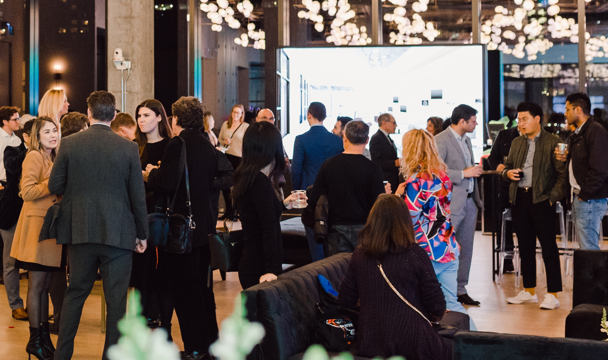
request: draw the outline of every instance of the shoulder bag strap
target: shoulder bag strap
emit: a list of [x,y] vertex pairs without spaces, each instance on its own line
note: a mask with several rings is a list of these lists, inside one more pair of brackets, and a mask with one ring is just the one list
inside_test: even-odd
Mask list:
[[[185,167],[187,170],[186,157],[186,146],[185,142],[181,136],[178,136],[182,143],[182,148],[180,158],[179,168],[178,173],[179,171],[179,177],[176,188],[174,192],[173,197],[170,203],[168,203],[167,214],[171,214],[173,211],[176,198],[184,171]],[[188,205],[190,200],[189,197],[189,193],[188,180],[186,180],[187,188],[187,197]]]
[[392,284],[387,277],[379,261],[377,261],[377,265],[383,277],[386,281],[390,287],[396,294],[400,299],[416,312],[423,318],[432,326],[432,324],[424,314],[423,314],[415,307],[402,296],[399,292]]
[[180,137],[183,143],[183,151],[184,163],[185,171],[186,193],[187,199],[186,203],[188,208],[189,214],[188,218],[192,223],[192,218],[193,216],[191,206],[190,188],[189,179],[189,175],[187,162],[186,145],[184,140]]
[[235,131],[231,134],[230,139],[232,139],[234,135],[239,129],[242,125],[243,125],[244,121],[234,130]]

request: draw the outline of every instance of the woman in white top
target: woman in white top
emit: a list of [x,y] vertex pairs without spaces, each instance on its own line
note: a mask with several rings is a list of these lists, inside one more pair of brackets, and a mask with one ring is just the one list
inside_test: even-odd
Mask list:
[[[250,125],[244,122],[245,115],[244,106],[240,104],[236,104],[232,109],[228,120],[222,124],[218,140],[221,145],[228,148],[225,152],[227,158],[232,165],[235,171],[241,162],[242,154],[242,143],[245,132]],[[232,199],[230,195],[231,191],[228,189],[223,191],[224,199],[230,199],[226,201],[226,209],[224,214],[220,219],[224,219],[233,215]]]

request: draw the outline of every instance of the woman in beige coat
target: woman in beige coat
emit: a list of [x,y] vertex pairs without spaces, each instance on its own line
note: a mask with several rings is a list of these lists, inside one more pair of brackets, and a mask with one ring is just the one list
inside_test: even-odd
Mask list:
[[56,196],[49,193],[48,181],[55,155],[55,150],[59,144],[59,132],[55,123],[50,117],[39,117],[34,123],[31,134],[30,147],[22,165],[22,176],[20,184],[20,194],[24,202],[16,228],[10,256],[16,259],[15,267],[28,270],[29,274],[27,305],[30,328],[30,338],[25,351],[41,360],[52,359],[55,350],[48,334],[48,291],[50,286],[51,272],[60,270],[62,255],[62,247],[56,243],[56,239],[49,239],[39,242],[39,236],[47,210],[60,199]]

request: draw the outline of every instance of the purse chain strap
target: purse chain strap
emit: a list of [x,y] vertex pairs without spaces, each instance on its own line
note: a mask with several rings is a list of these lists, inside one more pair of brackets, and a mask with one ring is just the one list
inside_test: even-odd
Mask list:
[[415,311],[423,318],[432,326],[432,324],[425,315],[421,313],[418,309],[405,299],[389,280],[386,275],[380,262],[378,260],[378,268],[379,268],[382,275],[390,287],[397,295],[404,302],[411,308]]

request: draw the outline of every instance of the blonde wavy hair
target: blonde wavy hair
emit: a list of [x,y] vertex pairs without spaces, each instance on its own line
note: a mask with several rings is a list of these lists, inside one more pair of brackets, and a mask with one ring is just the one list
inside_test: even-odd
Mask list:
[[447,167],[439,156],[433,135],[424,130],[418,129],[413,129],[404,134],[402,141],[402,155],[400,172],[406,180],[413,174],[419,172],[425,172],[431,176],[447,170]]
[[46,150],[40,140],[42,138],[40,133],[43,127],[48,123],[54,124],[57,129],[58,141],[58,146],[60,141],[60,133],[59,129],[53,119],[47,116],[40,116],[35,120],[31,131],[30,142],[28,152],[35,151],[39,151],[43,156],[46,159],[50,162],[54,161],[58,147],[52,150],[50,156],[46,152]]
[[229,117],[227,121],[227,126],[229,130],[232,126],[234,120],[238,120],[232,118],[232,113],[235,108],[240,108],[242,112],[242,114],[241,118],[237,121],[244,122],[245,116],[245,109],[243,105],[241,104],[237,104],[232,107]]
[[59,131],[59,126],[60,119],[57,118],[58,113],[63,107],[64,101],[66,97],[65,90],[61,89],[49,89],[44,95],[40,101],[38,111],[38,116],[45,116],[49,117],[57,123]]

